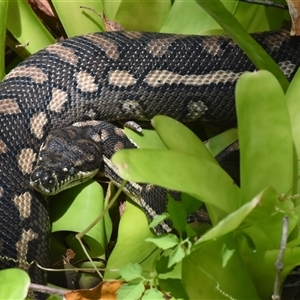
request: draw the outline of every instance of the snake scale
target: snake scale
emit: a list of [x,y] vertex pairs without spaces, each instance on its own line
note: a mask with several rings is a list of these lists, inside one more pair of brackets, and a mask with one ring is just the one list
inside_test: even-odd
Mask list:
[[[77,122],[93,120],[111,121],[124,120],[148,120],[158,114],[168,115],[183,122],[187,122],[196,120],[217,122],[235,120],[234,95],[235,82],[243,71],[255,71],[255,68],[243,52],[230,38],[222,36],[190,36],[156,33],[120,32],[108,32],[88,34],[68,39],[50,46],[28,58],[8,74],[0,85],[0,260],[0,269],[17,266],[29,272],[34,282],[45,283],[45,273],[29,263],[35,260],[41,265],[46,266],[48,262],[48,240],[49,224],[47,206],[47,201],[30,187],[29,178],[37,158],[38,151],[50,130],[67,126]],[[279,31],[253,35],[279,65],[290,80],[300,62],[300,39],[289,35],[287,31]],[[160,206],[153,201],[152,206]]]

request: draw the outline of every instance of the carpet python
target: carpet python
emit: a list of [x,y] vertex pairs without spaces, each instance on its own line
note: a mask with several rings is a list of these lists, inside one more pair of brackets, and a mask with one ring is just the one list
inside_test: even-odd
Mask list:
[[[235,82],[244,71],[254,71],[255,68],[243,52],[230,38],[222,36],[190,36],[156,33],[122,32],[109,32],[88,34],[68,39],[50,46],[28,58],[10,72],[0,84],[0,205],[0,269],[16,266],[29,272],[33,282],[43,283],[47,280],[45,273],[30,263],[35,260],[41,265],[48,266],[49,226],[47,201],[31,188],[29,178],[37,160],[39,149],[51,130],[67,127],[77,122],[91,121],[148,120],[158,114],[167,115],[183,122],[198,120],[203,121],[228,121],[235,120],[234,95]],[[300,41],[298,37],[290,37],[288,32],[280,31],[252,35],[274,59],[290,80],[299,65]],[[153,211],[150,215],[156,212],[156,202],[143,199]],[[135,189],[137,198],[146,198],[147,194],[141,196],[143,189]],[[115,150],[127,145],[112,145]],[[96,123],[103,127],[108,123]]]

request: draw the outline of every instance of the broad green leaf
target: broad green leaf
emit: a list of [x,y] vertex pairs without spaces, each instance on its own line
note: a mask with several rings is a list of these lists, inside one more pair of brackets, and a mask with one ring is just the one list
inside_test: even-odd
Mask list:
[[[154,267],[155,261],[161,250],[157,248],[154,244],[145,242],[145,238],[154,237],[154,234],[148,229],[148,221],[143,211],[127,200],[125,210],[121,217],[118,232],[118,237],[117,242],[108,260],[106,268],[108,269],[118,269],[130,263],[137,263],[141,264],[142,268],[146,270],[150,270]],[[105,279],[111,279],[119,277],[119,273],[107,271],[104,275]]]
[[91,1],[89,2],[81,0],[63,0],[65,1],[57,0],[51,0],[56,12],[60,19],[66,32],[68,37],[72,37],[78,35],[92,32],[103,31],[104,28],[102,19],[94,12],[80,7],[81,6],[86,6],[90,8],[95,10],[102,15],[103,13],[103,8],[102,1]]
[[267,70],[274,74],[282,86],[283,90],[286,90],[289,84],[288,81],[282,72],[279,67],[269,55],[265,51],[243,28],[237,20],[225,7],[219,0],[210,1],[202,0],[196,0],[197,3],[219,23],[225,31],[239,46],[247,55],[251,60],[257,69]]
[[155,216],[154,218],[149,225],[149,228],[155,228],[160,223],[169,217],[170,216],[166,213],[163,213],[165,214]]
[[[247,268],[250,273],[259,295],[256,299],[270,299],[273,292],[275,277],[276,274],[275,263],[278,257],[278,249],[274,250],[260,250],[254,251],[248,247],[248,245],[245,239],[240,239],[242,240],[238,240],[239,246],[241,253],[242,258]],[[286,277],[296,266],[300,264],[300,248],[291,247],[286,249],[284,253],[283,260],[283,269],[281,273],[281,282],[283,282]],[[263,284],[261,283],[263,278]]]
[[[160,258],[156,260],[156,265],[155,263],[156,268],[156,272],[160,275],[171,272],[174,268],[175,267],[174,265],[169,268],[168,265],[169,261],[169,257],[168,252],[163,252],[163,254]],[[169,250],[169,252],[171,251],[173,250]]]
[[24,44],[30,43],[26,47],[26,51],[31,54],[36,52],[55,42],[55,40],[25,0],[19,0],[17,1],[9,1],[9,4],[7,18],[7,28],[13,35],[17,39],[19,43]]
[[[207,205],[211,204],[223,211],[223,215],[219,214],[219,218],[223,218],[228,213],[232,212],[238,207],[239,201],[239,189],[225,171],[220,168],[220,166],[207,160],[203,160],[191,155],[186,154],[171,150],[156,150],[140,149],[138,150],[123,150],[116,153],[112,158],[113,163],[119,168],[119,174],[125,179],[138,182],[146,182],[161,186],[173,190],[177,190],[188,193],[200,200],[204,201]],[[219,221],[212,219],[213,223]],[[218,188],[216,190],[216,184],[218,184]]]
[[191,254],[184,258],[182,262],[182,277],[183,285],[190,299],[259,299],[251,278],[238,251],[234,251],[224,266],[224,257],[221,249],[225,246],[230,250],[234,244],[234,239],[230,234],[222,237],[203,243],[194,246]]
[[226,131],[211,138],[207,141],[206,140],[205,145],[215,158],[220,152],[233,143],[238,139],[238,132],[236,128],[233,128]]
[[170,219],[174,228],[181,234],[184,232],[187,222],[187,214],[184,208],[181,204],[180,202],[176,201],[170,197],[168,197],[167,210],[168,213],[170,217]]
[[[52,223],[52,232],[63,231],[80,232],[86,229],[100,214],[104,208],[103,192],[102,188],[98,183],[91,180],[86,183],[65,191],[51,198],[50,215]],[[111,234],[111,222],[106,216],[91,229],[84,237],[85,242],[88,244],[91,251],[90,255],[97,256],[103,254]]]
[[230,259],[234,254],[235,250],[236,252],[237,250],[235,247],[234,243],[232,243],[230,246],[230,241],[231,243],[230,239],[228,243],[223,245],[222,248],[222,256],[223,260],[222,263],[222,268],[225,268]]
[[202,204],[203,203],[199,203],[199,201],[190,195],[186,193],[182,193],[181,196],[181,202],[180,200],[181,205],[182,205],[187,213],[193,213],[197,211]]
[[197,5],[195,1],[185,0],[180,1],[174,1],[171,9],[160,31],[162,32],[188,34],[198,34],[211,29],[220,28],[216,21],[215,21],[202,9]]
[[136,143],[139,147],[139,148],[152,149],[167,149],[166,145],[164,143],[159,136],[156,131],[148,129],[143,129],[142,133],[138,133],[128,128],[125,128],[125,132],[128,137]]
[[137,263],[129,263],[118,270],[118,272],[122,277],[125,281],[131,281],[138,278],[141,278],[142,274],[142,270],[141,266]]
[[[281,212],[274,213],[269,216],[259,220],[250,227],[244,229],[244,232],[251,237],[252,241],[255,245],[255,250],[270,250],[277,249],[280,244],[282,232],[282,220],[286,214]],[[290,222],[289,226],[288,235],[291,233],[297,223],[293,218],[290,218]]]
[[277,203],[279,203],[278,199],[278,195],[273,187],[267,187],[255,197],[250,202],[255,201],[254,199],[257,199],[258,201],[251,212],[247,216],[244,220],[245,224],[254,224],[264,219],[269,217],[270,215],[275,213],[278,212],[278,208],[276,206]]
[[8,7],[8,1],[6,0],[0,2],[0,20],[2,20],[2,22],[0,22],[0,81],[2,80],[5,75],[5,50],[6,30],[6,22]]
[[[258,193],[267,186],[273,186],[278,193],[286,194],[291,190],[293,182],[293,146],[292,135],[288,111],[283,92],[280,85],[274,76],[270,73],[266,71],[260,71],[253,73],[244,73],[237,82],[236,89],[236,105],[238,120],[239,139],[241,163],[241,196],[242,203],[246,203]],[[268,84],[261,84],[265,82]]]
[[30,283],[30,278],[28,274],[24,271],[20,269],[10,268],[12,269],[1,270],[0,273],[0,299],[25,299],[28,292],[28,290]]
[[[295,146],[295,153],[296,157],[294,160],[294,165],[296,169],[295,173],[299,176],[300,172],[299,168],[300,168],[298,161],[299,161],[300,155],[300,124],[299,120],[300,102],[299,103],[300,93],[299,87],[300,81],[300,70],[299,68],[290,84],[285,97],[288,108],[290,119],[293,137],[293,141]],[[298,179],[297,186],[298,184],[297,189],[294,193],[299,193],[300,189],[299,181]]]
[[156,289],[152,288],[151,289],[147,289],[144,294],[142,298],[144,300],[154,300],[152,299],[161,300],[165,300],[165,298],[162,292]]
[[237,229],[242,223],[247,221],[252,222],[260,220],[254,216],[260,217],[262,215],[267,216],[273,213],[273,210],[267,210],[263,204],[270,201],[269,199],[276,199],[276,193],[273,188],[267,188],[251,200],[232,213],[227,216],[222,220],[215,226],[201,237],[196,243],[197,244],[202,243],[206,241],[212,240],[232,232]]
[[202,159],[206,159],[212,162],[217,163],[214,158],[201,141],[192,131],[185,126],[179,122],[169,117],[165,116],[155,116],[151,122],[156,131],[168,149],[173,150],[184,153],[190,154],[198,157]]
[[[260,32],[272,30],[278,30],[282,28],[282,24],[285,16],[285,11],[274,7],[265,7],[262,5],[257,5],[249,3],[242,2],[240,1],[236,1],[236,6],[234,10],[233,14],[243,27],[249,32]],[[285,4],[285,1],[280,1],[284,4]],[[222,3],[226,6],[226,2]]]
[[170,234],[157,236],[153,238],[146,238],[145,241],[154,243],[156,246],[164,250],[171,248],[179,244],[179,239],[176,235],[169,233]]
[[183,247],[182,245],[178,245],[171,253],[169,258],[168,267],[171,268],[172,266],[177,264],[181,262],[184,257],[186,256],[186,252]]
[[[185,0],[180,1],[174,1],[170,12],[160,32],[167,32],[188,34],[213,34],[217,32],[222,35],[223,31],[215,20],[193,1]],[[258,5],[254,5],[237,1],[226,1],[222,1],[227,10],[231,12],[248,32],[263,31],[271,29],[280,29],[284,15],[284,11],[275,8],[265,7]],[[178,21],[178,16],[180,16],[180,21]],[[222,15],[222,9],[219,14]]]
[[172,278],[168,278],[166,279],[159,279],[159,285],[162,289],[163,291],[168,292],[176,299],[188,299],[188,296],[185,291],[181,280],[180,279]]
[[170,10],[171,6],[171,2],[169,1],[154,0],[150,1],[137,1],[123,0],[119,2],[119,6],[117,11],[115,15],[115,20],[117,21],[127,30],[144,31],[159,32]]
[[129,300],[136,299],[140,299],[141,296],[145,289],[143,282],[141,282],[137,284],[129,284],[131,283],[121,285],[121,286],[117,293],[117,299],[119,300],[123,300],[127,299]]

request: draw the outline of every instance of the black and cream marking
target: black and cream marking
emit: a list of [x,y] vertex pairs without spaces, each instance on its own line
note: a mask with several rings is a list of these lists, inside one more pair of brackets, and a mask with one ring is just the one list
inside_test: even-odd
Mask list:
[[[90,34],[69,39],[48,47],[24,61],[9,74],[0,85],[0,269],[14,266],[28,269],[33,280],[41,283],[45,282],[45,273],[34,266],[29,267],[31,262],[35,260],[40,264],[46,266],[48,262],[48,239],[49,225],[47,203],[29,184],[29,177],[37,160],[39,148],[44,142],[50,131],[69,126],[76,122],[99,120],[107,121],[124,120],[148,120],[158,114],[168,115],[181,121],[203,120],[217,122],[235,120],[234,97],[235,81],[242,72],[255,70],[254,66],[239,48],[228,37],[218,37],[182,36],[166,34],[127,32],[111,32]],[[289,37],[288,32],[282,31],[255,35],[256,39],[272,56],[290,79],[299,64],[300,43],[298,38]],[[164,210],[166,200],[158,201],[154,198],[165,191],[145,185],[131,184],[126,187],[141,204],[150,217]],[[109,160],[109,156],[103,156],[104,170],[116,183],[119,179]],[[69,175],[73,173],[73,169],[67,166],[62,171]],[[94,141],[99,142],[99,133],[94,133]],[[116,142],[111,148],[117,150],[120,144]],[[104,147],[108,146],[108,139],[104,140]],[[49,175],[55,179],[55,173]],[[91,153],[91,161],[95,158]]]

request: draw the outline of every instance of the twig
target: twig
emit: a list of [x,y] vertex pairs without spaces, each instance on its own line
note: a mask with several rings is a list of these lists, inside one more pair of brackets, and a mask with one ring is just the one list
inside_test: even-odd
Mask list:
[[116,201],[118,197],[122,191],[125,186],[127,182],[126,180],[123,180],[116,193],[113,198],[110,202],[105,208],[102,212],[91,224],[91,225],[81,232],[75,235],[76,240],[77,239],[81,246],[88,259],[91,263],[95,270],[99,276],[99,277],[103,279],[103,277],[101,273],[99,271],[94,262],[89,255],[86,249],[81,240],[85,234],[93,228],[104,216]]
[[286,5],[281,4],[272,2],[273,1],[265,0],[261,1],[257,0],[239,0],[239,1],[248,3],[253,4],[261,5],[269,7],[274,7],[282,9],[288,10],[288,6]]
[[31,283],[29,287],[29,290],[36,292],[39,292],[47,294],[52,294],[59,295],[63,296],[65,293],[69,291],[70,290],[65,289],[50,287],[42,285]]
[[24,44],[19,44],[15,45],[15,48],[23,48],[27,47],[30,43],[30,41],[28,41]]
[[276,276],[274,286],[274,292],[272,296],[272,300],[279,300],[281,299],[280,295],[280,291],[281,277],[280,279],[281,272],[284,266],[282,261],[286,247],[287,240],[288,234],[288,230],[289,220],[288,216],[284,216],[283,220],[282,235],[280,246],[280,247],[277,260],[275,264],[276,270]]

